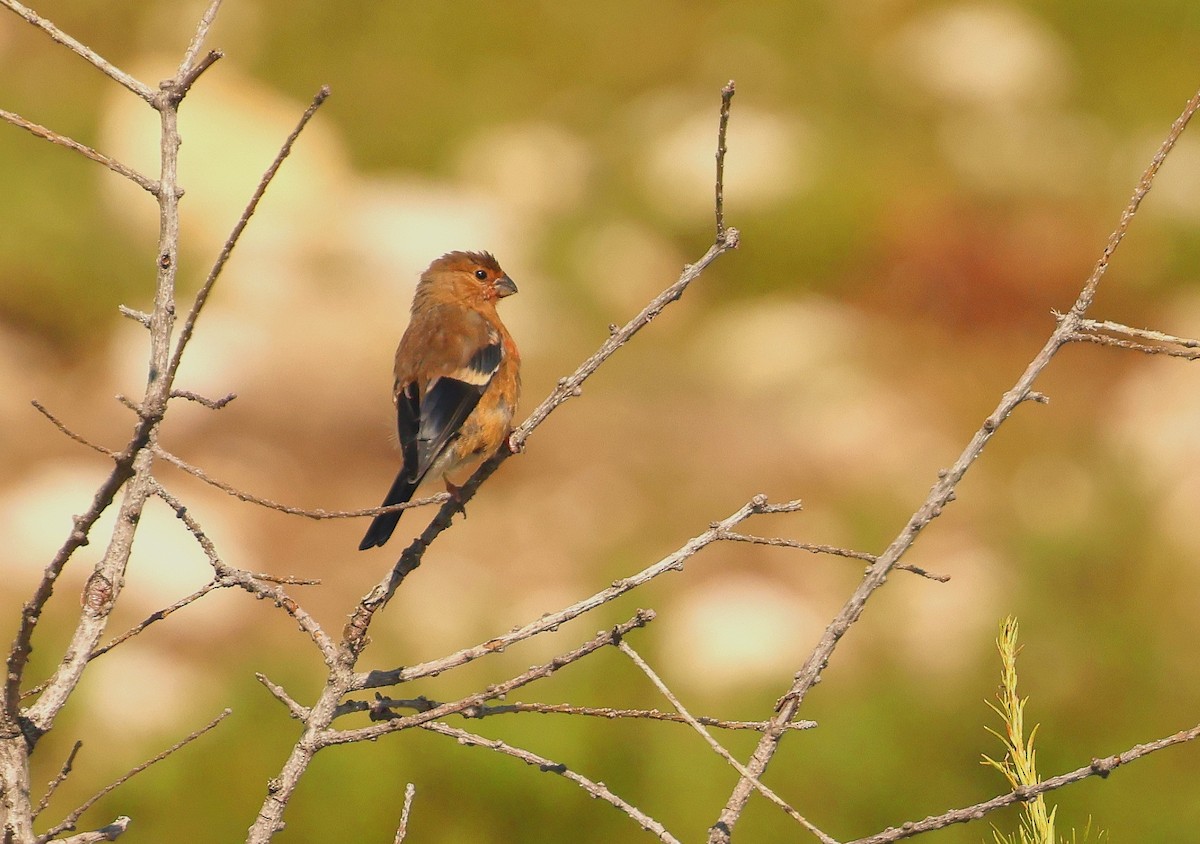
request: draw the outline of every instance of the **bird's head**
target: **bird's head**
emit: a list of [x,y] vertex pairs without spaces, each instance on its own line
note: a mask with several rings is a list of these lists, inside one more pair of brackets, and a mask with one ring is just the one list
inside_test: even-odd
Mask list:
[[454,251],[437,258],[422,275],[420,285],[429,294],[437,298],[465,303],[480,302],[494,303],[502,298],[517,293],[517,287],[490,253],[480,252]]

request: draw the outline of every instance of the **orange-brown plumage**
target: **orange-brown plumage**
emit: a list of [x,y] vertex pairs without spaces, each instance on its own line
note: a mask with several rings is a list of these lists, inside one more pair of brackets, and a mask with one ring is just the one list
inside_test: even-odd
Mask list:
[[[515,285],[490,253],[450,252],[433,261],[422,275],[413,298],[410,321],[397,349],[393,398],[397,408],[397,425],[404,463],[381,507],[408,501],[425,476],[442,477],[452,492],[507,440],[520,391],[519,352],[495,310],[499,299],[517,292]],[[360,550],[383,545],[392,533],[402,511],[376,516],[360,544]]]

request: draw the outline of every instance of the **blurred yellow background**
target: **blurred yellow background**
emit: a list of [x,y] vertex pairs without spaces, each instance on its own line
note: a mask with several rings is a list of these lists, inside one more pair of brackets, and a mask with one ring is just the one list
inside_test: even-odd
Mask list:
[[[711,243],[713,155],[720,85],[737,79],[726,175],[726,215],[743,240],[534,434],[526,454],[505,464],[378,619],[362,668],[387,668],[434,658],[566,605],[662,557],[757,494],[805,500],[804,513],[751,520],[748,531],[880,552],[1054,328],[1051,310],[1069,308],[1149,158],[1200,79],[1200,6],[1166,0],[1137,4],[1056,2],[338,3],[227,0],[208,43],[226,52],[183,103],[181,302],[198,285],[265,167],[320,84],[334,89],[255,216],[203,316],[178,386],[236,400],[220,413],[180,404],[160,437],[166,448],[240,488],[299,507],[374,507],[395,473],[389,366],[419,270],[447,249],[490,249],[521,287],[501,312],[525,354],[525,413]],[[1009,613],[1022,620],[1021,679],[1045,777],[1199,721],[1200,377],[1185,363],[1088,346],[1064,348],[1038,386],[1051,402],[1019,408],[907,560],[953,578],[943,585],[900,572],[872,600],[800,712],[820,728],[787,738],[765,781],[826,832],[845,840],[1007,790],[979,758],[1002,750],[984,729],[997,679],[996,624]],[[152,197],[105,169],[5,124],[0,127],[0,529],[5,541],[0,612],[9,642],[19,607],[109,466],[62,436],[29,406],[37,398],[84,436],[120,448],[133,422],[114,394],[141,395],[146,333],[116,310],[151,304],[158,216]],[[308,703],[325,676],[319,656],[283,613],[230,590],[187,608],[96,663],[38,755],[37,784],[52,777],[77,736],[86,743],[48,819],[230,705],[235,713],[220,729],[101,801],[82,821],[90,829],[124,813],[135,820],[122,841],[239,840],[298,731],[253,676],[259,670]],[[729,543],[709,548],[686,568],[560,631],[399,694],[451,699],[564,651],[648,605],[659,619],[631,639],[695,714],[761,720],[859,579],[859,563]],[[320,754],[290,809],[281,841],[391,841],[407,781],[417,786],[409,841],[649,841],[632,822],[565,781],[436,735],[411,732]],[[531,749],[608,785],[687,841],[702,840],[737,778],[685,725],[508,714],[463,726]],[[185,501],[232,566],[323,580],[292,591],[332,633],[428,517],[409,513],[386,551],[356,552],[365,521],[312,522],[244,504],[163,465],[162,482]],[[1117,257],[1091,315],[1190,336],[1200,335],[1200,134],[1184,134]],[[0,105],[157,175],[157,116],[139,100],[8,12],[0,15]],[[1186,840],[1200,824],[1199,749],[1184,746],[1055,794],[1060,829],[1092,822],[1120,841]],[[35,10],[147,83],[172,75],[204,5],[45,0]],[[111,631],[115,634],[205,583],[209,570],[193,540],[160,502],[150,502]],[[610,648],[521,693],[522,701],[667,708],[642,674]],[[36,640],[31,682],[51,671],[110,518],[72,564]],[[737,840],[804,840],[777,809],[754,797]],[[991,840],[986,822],[929,835],[939,843]],[[755,736],[719,734],[744,759]]]

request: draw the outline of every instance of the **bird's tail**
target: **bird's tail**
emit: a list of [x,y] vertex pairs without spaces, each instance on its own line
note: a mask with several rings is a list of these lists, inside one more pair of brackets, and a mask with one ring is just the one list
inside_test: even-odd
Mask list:
[[[359,551],[384,545],[392,534],[404,510],[381,514],[374,518],[359,546]],[[397,475],[381,507],[409,502],[418,484],[402,467]]]

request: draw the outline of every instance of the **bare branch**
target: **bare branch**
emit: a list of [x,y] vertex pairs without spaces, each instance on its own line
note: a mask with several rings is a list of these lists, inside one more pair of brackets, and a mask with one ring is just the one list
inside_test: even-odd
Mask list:
[[900,828],[890,828],[880,833],[852,841],[847,844],[886,844],[933,830],[978,819],[999,808],[1032,799],[1038,796],[1092,776],[1106,777],[1118,767],[1165,748],[1192,741],[1200,736],[1200,725],[1146,744],[1139,744],[1120,754],[1094,760],[1088,765],[1075,770],[1043,781],[1034,786],[1025,787],[980,803],[914,822],[905,823]]
[[[1194,115],[1200,108],[1200,90],[1186,104],[1179,117],[1174,121],[1168,134],[1141,177],[1114,230],[1111,234],[1099,259],[1071,311],[1074,321],[1081,319],[1092,304],[1099,283],[1107,270],[1109,262],[1125,235],[1132,220],[1150,189],[1161,166]],[[1071,326],[1076,327],[1077,322]]]
[[123,304],[118,305],[118,311],[124,316],[140,324],[145,328],[149,328],[151,319],[150,314],[130,307]]
[[188,390],[171,390],[169,398],[182,398],[201,405],[212,410],[220,410],[238,397],[235,393],[230,393],[220,399],[211,399]]
[[722,88],[716,157],[715,202],[716,236],[718,242],[724,239],[726,231],[724,215],[724,161],[727,150],[726,141],[727,131],[731,105],[731,101],[735,93],[735,80],[731,80]]
[[406,836],[410,812],[415,794],[415,785],[412,783],[408,783],[405,790],[405,796],[401,815],[396,834],[394,840],[394,844],[401,844]]
[[220,51],[212,51],[202,60],[198,64],[194,64],[222,3],[222,0],[212,0],[198,23],[197,28],[186,50],[176,75],[179,80],[186,81],[186,86],[190,87],[203,71],[215,61],[221,57]]
[[153,104],[156,92],[148,86],[122,71],[100,56],[92,50],[60,30],[52,23],[15,0],[0,0],[0,4],[16,13],[32,25],[46,33],[52,40],[74,52],[111,78],[149,103]]
[[[169,606],[153,613],[144,620],[127,631],[104,645],[93,650],[89,656],[88,661],[93,660],[114,648],[118,645],[138,634],[157,621],[161,621],[176,611],[198,600],[215,589],[230,584],[224,584],[219,579],[215,579],[199,589]],[[47,685],[48,680],[22,693],[21,700],[40,693]]]
[[273,696],[287,707],[293,718],[302,721],[308,720],[311,710],[295,701],[281,686],[272,682],[263,673],[256,673],[255,677]]
[[332,511],[319,508],[307,509],[284,504],[243,491],[232,485],[214,478],[199,468],[188,463],[172,453],[156,446],[154,453],[159,457],[200,480],[242,501],[291,515],[295,515],[316,520],[350,518],[378,515],[382,513],[419,507],[447,501],[451,498],[447,493],[440,493],[436,495],[382,508],[378,507],[344,511]]
[[136,766],[118,779],[98,792],[66,816],[63,821],[37,838],[38,844],[44,844],[64,832],[73,830],[78,820],[92,805],[139,773],[168,757],[213,729],[233,712],[228,708],[203,727],[191,733],[180,741],[148,760]]
[[335,658],[335,649],[332,641],[314,618],[276,584],[269,586],[263,583],[251,573],[228,565],[219,556],[214,545],[198,522],[181,502],[155,480],[151,480],[153,492],[171,507],[200,545],[215,572],[220,586],[235,585],[257,597],[267,599],[290,615],[297,623],[300,629],[307,634],[321,652],[328,664]]
[[134,182],[152,195],[157,195],[158,183],[130,167],[75,140],[6,110],[0,108],[0,118],[43,139],[72,150],[100,164]]
[[1088,319],[1079,319],[1078,328],[1067,340],[1075,342],[1086,342],[1117,347],[1149,354],[1158,354],[1190,360],[1200,359],[1200,340],[1180,337],[1148,329],[1140,329],[1109,321],[1099,321]]
[[420,725],[424,729],[456,739],[461,745],[484,747],[520,759],[530,765],[537,766],[540,771],[557,774],[577,784],[593,797],[606,801],[630,817],[644,829],[656,835],[660,840],[669,844],[679,844],[678,840],[667,831],[663,825],[615,794],[602,783],[595,782],[571,770],[565,764],[557,763],[526,750],[514,747],[498,740],[490,740],[440,722],[430,722]]
[[32,816],[34,820],[45,810],[58,787],[65,781],[72,771],[74,761],[82,745],[82,741],[77,740],[74,745],[58,774],[50,781],[46,792],[35,808]]
[[690,726],[697,731],[709,746],[745,778],[749,780],[757,790],[825,844],[838,844],[835,840],[807,820],[773,791],[764,785],[727,751],[683,705],[659,676],[627,642],[619,641],[616,646],[643,672]]
[[98,844],[102,842],[109,842],[117,840],[125,831],[132,820],[126,816],[120,816],[111,823],[95,831],[82,833],[59,840],[59,844]]
[[[317,94],[281,147],[274,160],[264,173],[250,200],[222,248],[207,277],[198,291],[181,329],[168,370],[167,380],[172,382],[181,362],[182,356],[193,334],[196,322],[218,278],[264,194],[285,160],[289,155],[296,140],[318,109],[330,95],[330,89],[324,85]],[[214,14],[221,0],[214,0],[209,12]],[[203,22],[196,38],[200,38],[207,27]]]
[[[743,542],[768,546],[793,548],[819,554],[826,554],[860,560],[873,563],[878,559],[876,555],[830,545],[807,543],[784,538],[758,536],[731,532],[721,537],[725,540]],[[948,582],[951,578],[947,575],[937,575],[919,567],[905,564],[897,564],[894,568],[907,571],[940,582]]]
[[[641,719],[686,724],[686,719],[680,714],[651,709],[626,709],[555,704],[514,702],[510,704],[485,705],[459,713],[462,717],[476,719],[512,713],[561,714],[609,719]],[[369,712],[373,721],[396,717],[392,709],[407,709],[424,712],[443,704],[439,701],[431,700],[422,696],[410,699],[395,699],[378,695],[374,701],[348,700],[339,707],[338,716],[354,712]],[[696,715],[696,720],[706,726],[729,730],[764,731],[770,723],[766,721],[736,721]],[[788,729],[812,729],[818,725],[813,721],[795,721],[787,725]]]
[[61,432],[74,441],[87,447],[92,450],[109,457],[116,457],[117,453],[105,447],[92,442],[81,435],[71,430],[59,419],[37,400],[33,400],[30,404],[44,416]]

